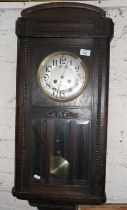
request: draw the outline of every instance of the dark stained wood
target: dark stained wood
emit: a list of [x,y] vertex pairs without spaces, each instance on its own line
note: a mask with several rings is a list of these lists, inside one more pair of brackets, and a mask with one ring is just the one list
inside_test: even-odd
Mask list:
[[[102,9],[89,5],[78,3],[64,2],[58,3],[54,3],[44,4],[26,9],[22,12],[22,17],[18,18],[16,25],[16,33],[18,37],[17,76],[16,116],[16,152],[15,183],[12,194],[18,198],[28,200],[31,206],[36,206],[40,209],[53,210],[74,210],[77,204],[100,204],[106,202],[105,187],[106,147],[107,137],[108,88],[109,72],[109,55],[110,41],[113,35],[113,23],[111,19],[105,17],[105,13]],[[51,99],[42,93],[37,81],[37,73],[39,65],[46,56],[57,51],[65,51],[73,53],[78,56],[87,67],[88,75],[88,81],[86,87],[82,93],[73,100],[66,102],[58,102]],[[59,163],[58,173],[51,174],[51,159],[57,157],[61,157],[62,163]],[[80,55],[80,49],[87,49],[91,51],[91,56],[84,56]],[[70,163],[64,167],[62,166],[66,163]],[[60,139],[59,143],[56,142]]]
[[45,149],[45,168],[46,166],[45,171],[45,179],[46,183],[49,183],[50,173],[50,164],[51,150],[51,133],[52,135],[51,131],[52,133],[51,126],[52,126],[49,120],[47,123],[47,128],[46,132],[47,136],[46,134]]
[[[21,15],[25,18],[29,17],[30,18],[47,18],[56,18],[56,19],[60,17],[69,19],[69,17],[73,18],[82,19],[83,17],[87,17],[87,19],[91,19],[96,17],[97,18],[105,17],[105,13],[102,9],[91,5],[78,3],[79,4],[72,2],[74,3],[68,2],[64,2],[60,3],[56,2],[52,3],[51,2],[48,4],[44,4],[31,7],[26,9],[22,11]],[[70,13],[70,9],[70,7],[73,14],[76,12],[75,16],[74,16],[71,14]],[[80,10],[75,10],[78,8]],[[64,7],[64,12],[63,10]],[[57,11],[57,16],[56,14]],[[67,12],[69,12],[69,13],[66,13]]]
[[75,163],[76,143],[76,123],[77,122],[73,121],[70,123],[69,132],[69,165],[70,163],[69,170],[69,184],[73,184],[74,175]]
[[124,204],[107,204],[99,206],[95,205],[97,206],[93,205],[92,206],[86,205],[78,206],[78,209],[81,210],[95,210],[93,209],[100,210],[108,210],[106,209],[111,210],[119,210],[117,209],[122,210],[127,210],[127,204],[126,203]]
[[46,193],[44,194],[51,192],[52,190],[53,194],[57,194],[58,196],[58,194],[62,195],[60,194],[65,195],[66,193],[66,196],[72,196],[70,197],[74,196],[83,195],[84,193],[84,186],[80,187],[82,186],[73,186],[73,185],[68,188],[69,187],[64,185],[62,186],[63,185],[58,186],[52,185],[54,186],[49,185],[37,186],[38,185],[32,187],[32,192],[35,193],[39,194],[42,193]]

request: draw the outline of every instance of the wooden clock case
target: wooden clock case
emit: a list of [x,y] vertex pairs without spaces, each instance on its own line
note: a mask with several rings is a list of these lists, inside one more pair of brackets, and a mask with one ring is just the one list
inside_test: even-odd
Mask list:
[[[16,114],[16,150],[15,179],[15,185],[12,191],[14,196],[20,199],[28,200],[31,206],[36,206],[40,209],[52,210],[75,209],[77,204],[100,204],[106,201],[105,190],[106,145],[107,137],[107,122],[108,100],[109,62],[109,57],[110,41],[113,35],[113,23],[111,19],[106,17],[105,13],[102,9],[89,5],[78,3],[64,2],[52,3],[43,4],[26,9],[21,12],[22,17],[18,18],[16,25],[16,33],[18,37],[17,77]],[[41,91],[37,83],[36,74],[41,61],[48,55],[58,51],[64,51],[71,52],[80,57],[87,67],[88,71],[88,80],[87,85],[82,94],[75,99],[67,102],[57,102],[45,96]],[[63,175],[51,177],[51,158],[56,157],[56,151],[60,151],[61,157],[69,163],[68,175]],[[60,145],[56,144],[56,138],[62,139]],[[90,55],[80,53],[82,48],[85,53],[89,51]]]

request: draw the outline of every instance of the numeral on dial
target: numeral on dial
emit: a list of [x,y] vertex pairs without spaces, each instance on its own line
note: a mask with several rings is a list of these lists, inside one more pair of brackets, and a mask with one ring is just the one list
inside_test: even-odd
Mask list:
[[65,93],[60,91],[59,94],[60,98],[63,98],[65,95]]
[[53,60],[53,66],[57,66],[58,61],[57,60]]
[[66,59],[67,61],[66,57],[60,57],[60,64],[63,64],[61,65],[66,64]]
[[46,66],[46,72],[51,72],[52,68],[52,66]]
[[49,75],[47,74],[44,75],[44,79],[46,82],[49,78]]
[[57,89],[56,88],[52,88],[53,94],[53,96],[56,96],[57,94]]
[[61,98],[61,99],[65,97],[65,93],[61,91],[59,91],[56,89],[57,90],[53,92],[53,95],[57,97],[55,98]]
[[75,66],[75,69],[78,70],[79,70],[79,66]]
[[82,79],[82,75],[78,73],[79,74],[77,74],[79,79],[81,80]]
[[51,85],[48,83],[46,83],[46,88],[49,89],[51,88]]
[[61,93],[61,97],[64,97],[65,95],[62,91]]

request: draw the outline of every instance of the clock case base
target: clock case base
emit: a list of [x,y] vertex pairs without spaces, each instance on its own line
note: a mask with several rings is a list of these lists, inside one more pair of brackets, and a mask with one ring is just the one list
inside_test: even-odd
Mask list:
[[40,210],[75,210],[77,209],[77,205],[85,204],[89,204],[93,205],[94,204],[101,205],[101,204],[106,202],[106,193],[104,197],[85,196],[87,197],[85,198],[84,198],[82,202],[78,202],[78,198],[76,203],[74,202],[73,204],[73,200],[73,199],[70,198],[72,201],[68,202],[60,202],[56,201],[57,199],[54,201],[47,200],[42,198],[36,198],[36,196],[17,192],[13,188],[12,192],[14,196],[18,198],[19,199],[28,200],[29,204],[34,207],[36,207]]
[[[16,28],[16,33],[19,39],[18,46],[18,60],[17,69],[19,73],[17,73],[17,98],[16,143],[16,158],[15,181],[15,186],[12,191],[13,195],[19,199],[28,200],[31,206],[37,206],[38,209],[51,210],[71,210],[76,209],[78,204],[100,204],[106,202],[105,189],[105,178],[106,156],[106,140],[107,136],[106,133],[107,129],[108,81],[109,55],[109,49],[110,41],[113,35],[113,23],[111,19],[105,17],[105,13],[102,9],[89,5],[70,2],[66,3],[60,2],[62,3],[52,3],[39,5],[22,11],[22,17],[18,18]],[[46,42],[46,47],[48,46],[50,53],[52,46],[60,47],[60,39],[64,44],[68,39],[68,45],[74,49],[81,39],[84,44],[84,40],[93,40],[95,43],[96,52],[99,51],[98,58],[95,54],[96,60],[95,67],[96,71],[94,74],[96,79],[101,81],[97,84],[100,88],[96,92],[98,96],[95,95],[95,100],[98,104],[95,120],[97,124],[94,124],[96,132],[96,136],[94,148],[94,152],[91,156],[96,164],[90,163],[92,167],[89,176],[90,178],[88,182],[88,191],[81,186],[81,191],[76,192],[80,187],[75,185],[75,190],[73,193],[73,184],[67,185],[68,189],[64,189],[65,193],[60,195],[58,189],[58,185],[56,185],[56,193],[48,187],[47,192],[44,192],[43,185],[41,191],[38,184],[38,190],[32,189],[33,185],[31,177],[33,173],[32,168],[30,164],[31,158],[30,154],[32,153],[31,144],[31,134],[29,130],[29,123],[31,123],[31,109],[32,105],[29,103],[30,99],[28,96],[31,90],[28,84],[31,70],[28,63],[28,56],[32,55],[32,53],[28,47],[35,43],[40,47],[38,44],[41,38],[44,45]],[[32,109],[34,117],[36,114],[36,110]],[[95,153],[96,153],[97,158],[93,158]],[[64,188],[64,184],[61,188],[61,192]],[[97,71],[99,76],[95,76]],[[102,84],[104,85],[103,90],[102,89]],[[55,118],[58,114],[54,114]],[[92,176],[96,179],[92,180]],[[34,38],[34,43],[31,42]],[[99,150],[95,151],[97,147]]]

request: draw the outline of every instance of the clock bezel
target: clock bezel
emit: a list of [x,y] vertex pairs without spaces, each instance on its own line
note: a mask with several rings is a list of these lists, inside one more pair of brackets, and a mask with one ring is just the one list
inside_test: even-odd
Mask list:
[[[37,73],[37,82],[40,88],[42,93],[46,96],[54,101],[59,102],[67,102],[73,100],[81,95],[85,89],[88,81],[88,69],[86,63],[84,63],[84,62],[80,57],[75,54],[71,52],[65,51],[56,51],[58,52],[54,52],[46,56],[41,62],[38,68]],[[41,76],[42,71],[44,71],[44,68],[47,63],[54,57],[58,55],[68,55],[73,57],[77,59],[78,59],[78,60],[83,68],[85,73],[85,82],[82,83],[84,83],[82,87],[78,93],[70,97],[69,97],[62,99],[54,97],[48,94],[48,92],[42,87],[40,79],[40,74]]]

